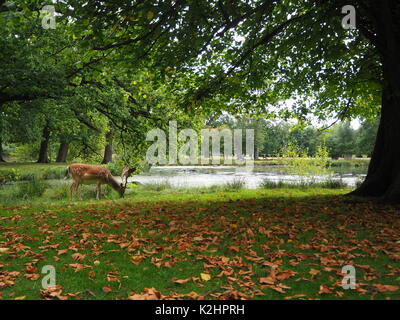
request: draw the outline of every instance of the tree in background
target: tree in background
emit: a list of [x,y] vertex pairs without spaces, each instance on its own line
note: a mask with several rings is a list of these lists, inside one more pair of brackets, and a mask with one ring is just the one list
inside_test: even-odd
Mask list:
[[300,128],[296,126],[289,132],[289,138],[291,142],[297,146],[302,150],[306,150],[308,156],[314,156],[316,153],[318,143],[317,138],[318,140],[318,134],[316,129],[310,126],[304,128]]
[[343,157],[348,155],[352,155],[358,152],[356,150],[355,137],[356,137],[355,130],[351,127],[349,122],[340,123],[335,125],[326,133],[325,137],[327,146],[329,150],[331,157],[336,158]]
[[379,124],[379,120],[372,121],[370,120],[364,120],[361,125],[356,134],[356,140],[357,154],[361,156],[364,155],[371,157],[373,151],[375,138],[377,134]]
[[262,152],[267,156],[272,157],[276,157],[282,155],[283,151],[290,141],[290,130],[292,126],[288,123],[282,122],[275,123],[271,121],[267,121],[265,125],[265,136],[264,143],[262,147]]

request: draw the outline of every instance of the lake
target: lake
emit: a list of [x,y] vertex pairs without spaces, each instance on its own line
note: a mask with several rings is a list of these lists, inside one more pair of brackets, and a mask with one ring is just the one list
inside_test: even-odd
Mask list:
[[[300,182],[305,177],[285,173],[284,166],[256,166],[251,170],[247,170],[246,167],[226,166],[158,166],[152,167],[148,173],[132,176],[128,181],[136,181],[143,184],[167,183],[174,187],[207,187],[215,185],[222,185],[239,180],[243,183],[245,188],[257,188],[264,180],[289,182],[294,183]],[[346,168],[341,167],[337,168],[332,168],[333,174],[316,177],[316,181],[322,181],[328,179],[341,180],[346,184],[351,187],[355,186],[357,182],[365,177],[367,169],[366,167],[352,168],[353,167]]]

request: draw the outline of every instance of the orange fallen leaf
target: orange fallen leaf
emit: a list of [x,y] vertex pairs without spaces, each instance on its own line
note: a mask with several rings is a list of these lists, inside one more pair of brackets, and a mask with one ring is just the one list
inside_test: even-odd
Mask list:
[[130,260],[130,261],[136,265],[140,264],[144,258],[145,257],[138,255],[134,255],[136,256],[132,256]]
[[86,256],[85,254],[77,253],[73,254],[71,256],[74,260],[79,261],[83,260]]
[[273,278],[269,276],[270,277],[263,277],[259,279],[259,282],[262,284],[274,284],[275,282],[275,278]]
[[313,276],[317,275],[321,272],[319,270],[315,269],[311,268],[313,269],[310,269],[309,274]]
[[128,297],[128,300],[160,300],[162,297],[161,293],[154,288],[145,288],[141,294],[138,294],[134,291],[131,292]]
[[297,274],[297,273],[291,270],[286,270],[288,271],[280,272],[280,273],[276,275],[276,279],[279,281],[281,281],[293,276],[293,275]]
[[304,294],[295,294],[297,295],[289,296],[284,298],[285,300],[289,300],[297,298],[306,297],[306,295]]
[[327,294],[332,293],[332,292],[329,287],[328,287],[324,285],[320,285],[319,294]]
[[373,284],[373,286],[377,288],[380,292],[395,291],[399,290],[400,288],[400,286],[392,285]]
[[112,291],[112,288],[108,286],[103,286],[102,289],[104,292],[108,293]]
[[173,278],[171,280],[175,283],[179,284],[183,284],[188,282],[192,280],[192,278],[183,279],[179,279]]
[[61,255],[66,253],[67,251],[68,253],[68,249],[62,249],[57,251],[57,255]]

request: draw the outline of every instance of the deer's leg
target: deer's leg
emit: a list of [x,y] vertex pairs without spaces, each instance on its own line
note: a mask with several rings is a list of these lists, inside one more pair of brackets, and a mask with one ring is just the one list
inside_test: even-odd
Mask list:
[[97,186],[96,199],[99,200],[101,192],[101,183],[97,183]]
[[75,183],[74,181],[71,185],[70,190],[70,198],[72,202],[73,199],[73,192],[75,188]]
[[79,200],[83,200],[82,199],[79,189],[80,184],[79,181],[76,185],[76,190]]

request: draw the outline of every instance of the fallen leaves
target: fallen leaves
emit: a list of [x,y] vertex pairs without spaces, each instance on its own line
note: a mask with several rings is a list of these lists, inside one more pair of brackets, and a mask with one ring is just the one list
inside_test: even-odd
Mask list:
[[290,289],[290,287],[285,285],[281,283],[280,283],[276,285],[268,285],[264,286],[267,288],[271,288],[273,290],[283,294],[286,293],[285,289]]
[[295,294],[297,295],[289,296],[285,297],[284,299],[286,300],[290,300],[299,298],[303,298],[307,296],[304,294]]
[[263,277],[259,279],[259,282],[262,284],[274,284],[276,280],[275,278],[271,277]]
[[108,293],[112,291],[112,288],[109,286],[103,286],[102,288],[103,292]]
[[83,259],[87,256],[85,254],[77,253],[73,254],[71,256],[74,260],[79,261],[85,260]]
[[15,280],[21,273],[17,271],[10,272],[6,271],[0,271],[0,289],[14,285],[15,281]]
[[173,283],[182,284],[186,283],[193,280],[191,279],[193,278],[182,279],[172,278],[171,281],[175,282]]
[[68,249],[61,249],[57,251],[57,255],[62,255],[68,252]]
[[145,288],[142,293],[139,294],[134,291],[131,292],[128,296],[128,300],[161,300],[163,297],[159,291],[158,291],[154,288]]
[[145,257],[138,255],[134,255],[136,256],[132,256],[130,260],[133,263],[137,265],[141,263],[144,258]]
[[328,294],[332,293],[332,290],[328,287],[325,285],[320,285],[319,290],[319,292],[317,293],[322,294]]
[[271,284],[271,285],[289,278],[295,275],[297,273],[291,270],[281,271],[274,269],[272,269],[269,275],[270,276],[260,278],[259,281],[262,284]]
[[62,286],[60,285],[55,285],[57,286],[52,286],[46,289],[42,290],[40,290],[42,297],[46,300],[50,300],[54,298],[58,298],[60,300],[67,300],[68,298],[68,296],[62,295]]
[[400,286],[394,285],[389,285],[377,284],[373,284],[374,287],[378,289],[379,292],[392,292],[400,290]]
[[24,275],[26,279],[28,279],[34,281],[39,279],[40,278],[40,274],[30,273],[28,273]]
[[76,263],[72,264],[68,264],[69,267],[73,268],[75,272],[79,272],[85,269],[92,269],[92,266],[88,265],[84,265],[79,263]]
[[239,246],[230,246],[229,249],[230,250],[234,252],[239,252],[240,250]]
[[[7,290],[3,297],[12,299],[25,297],[8,294],[23,281],[30,280],[33,288],[40,279],[40,266],[54,263],[58,272],[82,272],[75,278],[86,277],[91,280],[91,293],[84,288],[87,297],[96,297],[102,290],[110,298],[120,297],[121,290],[127,289],[128,281],[122,270],[132,269],[129,280],[139,278],[147,288],[140,292],[134,287],[127,299],[155,300],[171,299],[251,299],[257,296],[287,299],[346,298],[349,291],[339,289],[344,275],[341,271],[342,266],[349,264],[357,269],[357,285],[352,294],[379,297],[397,297],[399,292],[400,267],[399,262],[399,222],[395,218],[397,210],[386,216],[375,207],[359,208],[357,212],[331,199],[329,204],[317,200],[291,200],[286,202],[279,199],[258,201],[253,198],[237,201],[223,201],[198,208],[198,202],[176,203],[129,203],[112,208],[93,205],[83,208],[76,208],[73,215],[58,214],[51,210],[45,211],[30,220],[29,228],[39,234],[26,235],[27,215],[23,212],[13,213],[14,220],[7,218],[1,227],[0,240],[0,288]],[[75,296],[71,293],[64,294],[61,287],[39,292],[44,299],[64,299]],[[373,263],[382,256],[389,260],[382,270]],[[154,271],[154,279],[143,276],[142,269],[147,274]],[[157,281],[168,282],[169,286],[158,287]],[[306,282],[303,291],[298,289],[302,282]],[[14,271],[15,262],[23,261]]]
[[118,281],[119,281],[119,277],[118,276],[111,273],[108,273],[107,276],[107,281],[111,282]]
[[275,278],[279,281],[282,281],[291,277],[297,274],[297,273],[291,270],[286,270],[288,271],[283,271],[278,273]]

